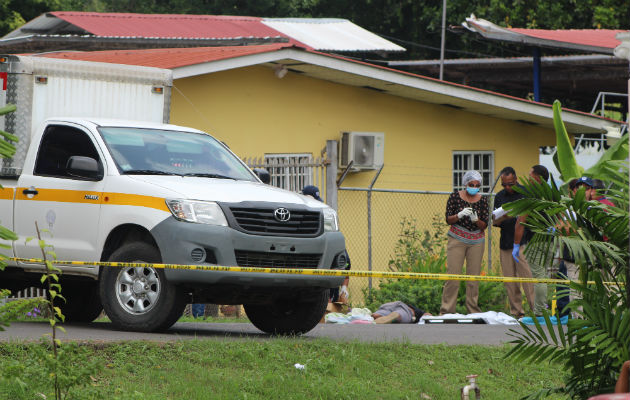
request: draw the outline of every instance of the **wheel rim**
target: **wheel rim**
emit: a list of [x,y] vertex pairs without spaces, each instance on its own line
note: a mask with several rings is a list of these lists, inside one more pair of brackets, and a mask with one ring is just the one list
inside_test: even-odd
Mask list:
[[118,275],[116,281],[116,297],[122,309],[128,313],[135,315],[140,315],[148,313],[156,304],[161,294],[161,282],[156,270],[152,268],[144,267],[136,267],[132,268],[124,268]]

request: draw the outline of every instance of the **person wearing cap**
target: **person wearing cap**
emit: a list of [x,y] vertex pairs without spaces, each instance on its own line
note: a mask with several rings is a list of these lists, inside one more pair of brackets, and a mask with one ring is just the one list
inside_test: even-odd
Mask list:
[[302,194],[305,195],[310,196],[317,200],[321,202],[323,202],[323,201],[320,196],[320,193],[318,187],[311,185],[306,185],[302,190]]
[[592,190],[593,188],[592,195],[592,199],[611,207],[615,207],[615,205],[605,196],[604,192],[606,189],[605,185],[603,181],[599,179],[593,179],[592,182],[593,183]]
[[[571,196],[574,197],[580,188],[584,186],[585,200],[590,201],[596,193],[593,180],[589,177],[582,177],[569,181],[569,191]],[[579,268],[574,257],[565,245],[562,250],[562,259],[561,261],[565,269],[564,273],[569,280],[574,281],[579,280]],[[579,297],[579,293],[573,289],[569,289],[568,301],[572,301]],[[568,232],[571,226],[565,223],[560,223],[557,227]],[[573,218],[575,218],[575,213],[571,211],[569,212],[573,214]],[[573,314],[575,318],[577,315]]]
[[[530,278],[533,276],[521,249],[519,253],[519,258],[520,262],[516,262],[512,256],[516,218],[506,214],[498,218],[493,219],[493,225],[499,227],[501,232],[500,237],[500,259],[503,275],[505,277],[513,277]],[[526,296],[530,309],[533,309],[534,303],[534,287],[532,282],[505,282],[504,284],[508,297],[510,308],[510,313],[517,319],[523,317],[525,313],[522,303],[521,286]],[[524,195],[515,191],[514,187],[518,186],[518,181],[515,170],[511,167],[505,167],[500,174],[501,184],[504,188],[496,194],[494,202],[494,208],[499,209],[503,205],[520,199],[525,197]]]
[[[349,296],[348,287],[349,281],[349,277],[345,277],[341,287],[337,288],[330,289],[329,300],[333,303],[339,302],[342,303],[347,304]],[[306,185],[302,190],[302,194],[306,196],[310,196],[319,201],[324,202],[320,196],[319,187],[311,185]],[[347,262],[346,270],[349,270],[351,268],[350,259],[346,249],[345,254]]]
[[393,302],[383,303],[372,315],[376,324],[401,323],[416,323],[425,315],[430,316],[431,314],[415,306],[398,301]]
[[[553,254],[548,254],[541,250],[535,249],[527,254],[525,252],[526,241],[532,233],[524,225],[527,220],[527,215],[521,215],[517,217],[515,229],[512,255],[517,264],[520,260],[521,245],[523,247],[523,253],[526,254],[526,259],[529,265],[533,278],[540,279],[548,278],[547,273],[548,265],[550,268],[553,261]],[[543,312],[547,307],[547,284],[543,283],[534,283],[534,316],[542,318]],[[540,183],[546,183],[549,178],[549,173],[546,167],[539,165],[535,165],[530,169],[529,176],[533,181]]]
[[[461,274],[465,262],[467,275],[479,275],[481,271],[481,263],[484,251],[485,231],[489,217],[489,208],[487,198],[481,195],[480,190],[482,182],[482,176],[478,171],[472,170],[463,174],[462,182],[466,189],[452,192],[447,202],[445,215],[447,223],[451,226],[448,232],[447,257],[447,274]],[[443,289],[440,314],[455,313],[458,291],[460,285],[459,281],[450,280],[445,282]],[[478,292],[479,282],[469,280],[466,284],[466,307],[469,313],[478,313],[482,311],[478,305]]]

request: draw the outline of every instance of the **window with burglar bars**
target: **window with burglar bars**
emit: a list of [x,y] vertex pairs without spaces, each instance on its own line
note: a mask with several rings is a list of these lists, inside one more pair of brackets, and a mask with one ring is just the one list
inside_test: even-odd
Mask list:
[[295,192],[301,191],[304,186],[313,184],[312,180],[313,174],[313,160],[312,155],[307,153],[301,154],[294,153],[290,154],[265,154],[265,162],[269,171],[271,180],[271,185]]
[[487,193],[489,192],[493,183],[494,175],[494,151],[453,151],[453,190],[460,190],[464,188],[462,181],[463,175],[470,170],[476,170],[481,173],[483,181],[481,187],[481,191]]

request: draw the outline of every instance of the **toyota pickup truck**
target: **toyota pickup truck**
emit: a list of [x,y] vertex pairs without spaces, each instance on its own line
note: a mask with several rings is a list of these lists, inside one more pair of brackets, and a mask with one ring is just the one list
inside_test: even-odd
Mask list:
[[[316,200],[264,184],[226,145],[200,130],[167,124],[171,76],[163,70],[72,61],[39,59],[35,57],[0,56],[0,77],[5,81],[0,103],[16,103],[18,108],[0,126],[21,138],[15,157],[4,162],[0,179],[0,223],[19,235],[8,256],[26,259],[42,257],[38,243],[25,239],[37,235],[35,221],[59,260],[144,262],[148,266],[131,268],[59,265],[62,272],[62,293],[68,301],[60,305],[67,321],[92,321],[104,310],[116,328],[127,330],[154,331],[167,329],[179,319],[187,303],[243,304],[249,320],[265,333],[298,334],[311,330],[325,313],[329,288],[339,286],[344,277],[152,268],[154,263],[286,268],[342,269],[346,266],[345,245],[335,210]],[[12,261],[0,275],[0,286],[14,290],[38,284],[43,264]],[[134,116],[145,116],[144,121],[121,120],[135,107]],[[66,107],[52,104],[63,96]],[[54,118],[53,114],[75,116]]]

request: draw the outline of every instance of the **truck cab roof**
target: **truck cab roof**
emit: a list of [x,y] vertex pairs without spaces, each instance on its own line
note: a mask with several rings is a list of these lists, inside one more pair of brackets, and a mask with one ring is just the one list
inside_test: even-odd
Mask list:
[[45,125],[66,122],[78,124],[80,125],[91,124],[95,127],[107,126],[108,127],[120,127],[141,128],[145,128],[180,131],[195,133],[207,133],[193,128],[170,124],[133,120],[101,118],[85,117],[54,117],[44,120]]

